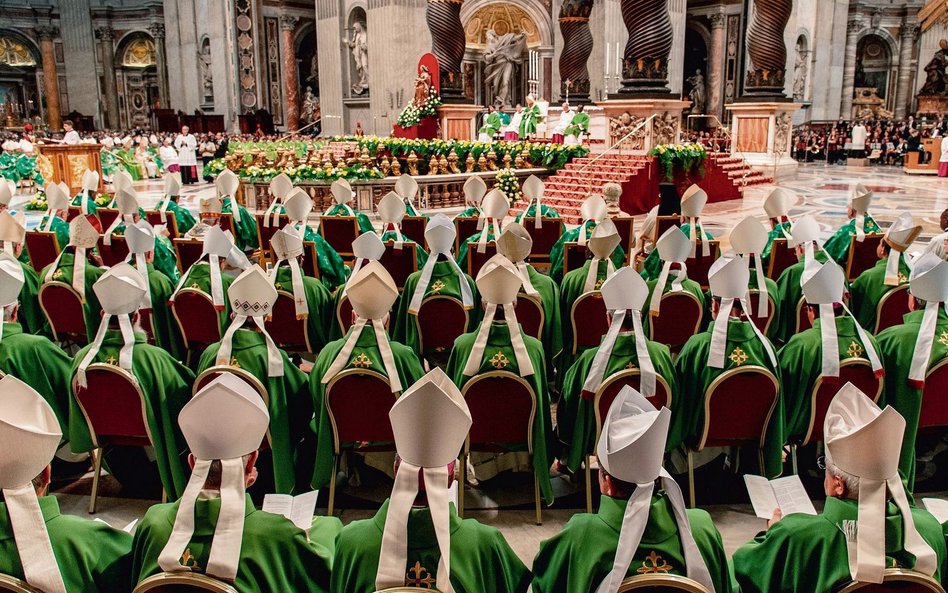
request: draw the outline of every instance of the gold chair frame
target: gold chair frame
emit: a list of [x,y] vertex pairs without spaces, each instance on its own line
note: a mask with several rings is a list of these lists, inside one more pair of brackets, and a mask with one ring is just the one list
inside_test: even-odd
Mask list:
[[50,327],[53,337],[53,341],[58,342],[64,342],[59,337],[53,324],[50,320],[49,314],[43,303],[41,296],[44,290],[48,287],[58,287],[67,289],[71,293],[79,300],[80,304],[84,303],[82,296],[79,294],[71,284],[55,280],[41,283],[37,292],[37,301]]
[[680,591],[683,593],[712,593],[703,585],[695,581],[684,576],[668,574],[644,574],[626,577],[619,586],[618,593],[626,593],[630,591],[660,587]]
[[19,579],[9,575],[0,574],[0,593],[44,593],[44,592],[30,585],[24,580]]
[[[303,328],[304,340],[307,353],[313,353],[313,351],[308,330],[308,324],[306,320],[297,320],[297,322],[302,322],[304,326]],[[295,304],[294,296],[291,292],[280,289],[277,290],[278,298],[287,298]]]
[[[477,275],[473,273],[473,256],[479,244],[478,242],[468,242],[467,244],[468,248],[466,254],[465,268],[464,272],[472,278],[476,278]],[[493,247],[495,255],[497,253],[496,248],[496,241],[492,239],[487,241],[486,245],[487,245],[486,249]]]
[[534,337],[538,340],[542,340],[544,325],[545,327],[546,317],[542,302],[539,296],[530,295],[523,292],[520,292],[517,296],[518,301],[522,300],[530,302],[534,307],[538,308],[540,319],[538,334]]
[[[325,237],[324,228],[322,223],[324,218],[326,219],[343,220],[350,220],[353,226],[354,237],[358,237],[360,233],[360,229],[357,216],[324,216],[324,215],[319,218],[318,232],[323,238],[329,244]],[[348,251],[336,251],[340,256],[346,259],[354,258],[354,253],[350,247]]]
[[570,321],[572,332],[571,340],[572,338],[571,350],[572,354],[576,355],[578,350],[577,335],[577,330],[575,312],[578,305],[585,300],[591,298],[603,299],[601,291],[597,290],[593,290],[582,294],[574,301],[570,309]]
[[[766,336],[775,318],[776,305],[776,301],[773,295],[768,290],[768,317],[763,329],[760,332]],[[749,295],[760,294],[760,289],[749,289]],[[748,300],[748,307],[752,306],[750,300]],[[750,316],[749,311],[744,313]]]
[[[169,234],[171,239],[180,238],[181,236],[179,230],[175,212],[171,210],[165,210],[166,220],[165,226],[169,229]],[[159,212],[156,210],[145,210],[145,218],[147,221],[149,213],[150,214]]]
[[[53,242],[53,245],[57,254],[61,253],[62,248],[59,244],[58,237],[54,231],[43,231],[38,229],[38,228],[28,232],[38,235],[43,235],[50,236]],[[39,273],[43,269],[36,266],[25,239],[24,238],[23,249],[27,251],[28,258],[31,266]]]
[[881,316],[883,308],[890,298],[891,298],[898,293],[903,292],[907,292],[909,289],[909,283],[905,283],[891,289],[883,295],[876,306],[875,317],[875,323],[873,329],[873,335],[878,334],[880,330]]
[[[557,224],[560,228],[560,235],[562,236],[565,226],[562,218],[557,218],[542,216],[541,217],[542,224]],[[521,224],[533,238],[529,230],[535,228],[535,216],[533,217],[525,217],[521,220]],[[537,258],[549,263],[551,253],[530,252],[529,257],[531,259]]]
[[[661,295],[660,301],[663,301],[671,295],[685,295],[693,301],[700,313],[699,317],[692,332],[692,335],[697,334],[700,328],[704,318],[704,310],[698,297],[686,290],[674,292],[669,291]],[[661,310],[657,314],[649,311],[649,339],[654,341],[654,323],[651,323],[651,320],[661,316]],[[661,289],[656,285],[655,290]]]
[[183,593],[195,593],[200,590],[209,593],[238,593],[237,589],[230,584],[200,573],[188,572],[177,572],[173,573],[162,573],[151,576],[143,580],[134,588],[133,593],[146,593],[156,590],[162,591],[167,590],[179,590]]
[[[185,342],[185,346],[187,350],[186,363],[190,363],[191,351],[187,346],[187,333],[185,329],[185,325],[179,318],[176,306],[171,306],[170,308],[181,335]],[[199,289],[185,287],[178,291],[177,295],[189,293],[197,294],[206,301],[213,307],[213,301],[211,296]],[[221,325],[220,316],[216,315],[216,321],[220,338],[222,338],[224,333]]]
[[[887,568],[884,572],[883,583],[893,583],[898,582],[915,584],[927,588],[933,593],[945,593],[945,588],[933,578],[922,573],[911,570],[900,568]],[[855,582],[851,582],[838,591],[838,593],[853,593],[861,590],[867,586],[874,584]]]
[[[847,262],[845,268],[846,282],[852,282],[856,279],[851,274],[856,245],[858,242],[855,234],[850,237],[850,242],[847,254]],[[873,239],[873,242],[877,237],[880,242],[885,235],[882,233],[865,233],[865,237]]]
[[[182,237],[179,237],[171,240],[174,248],[176,261],[179,271],[182,275],[187,273],[188,269],[184,267],[179,246],[181,244],[199,244],[203,245],[203,241],[194,239],[190,239]],[[197,263],[201,259],[200,257],[193,263]]]

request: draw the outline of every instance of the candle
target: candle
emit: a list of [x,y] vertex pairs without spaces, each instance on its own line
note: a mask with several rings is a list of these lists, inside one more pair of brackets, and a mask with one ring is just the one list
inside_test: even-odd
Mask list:
[[615,73],[617,78],[621,78],[623,76],[622,67],[622,62],[620,50],[621,45],[618,41],[616,44],[616,69]]

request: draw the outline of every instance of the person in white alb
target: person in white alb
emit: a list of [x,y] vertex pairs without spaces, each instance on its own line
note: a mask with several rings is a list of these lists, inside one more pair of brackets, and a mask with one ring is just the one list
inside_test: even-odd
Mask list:
[[179,171],[178,157],[178,153],[172,145],[172,141],[170,137],[166,137],[163,141],[162,145],[159,149],[159,155],[166,172],[175,173]]
[[568,102],[564,102],[562,105],[562,110],[558,121],[553,130],[554,134],[565,135],[566,129],[571,125],[574,114]]
[[74,130],[73,122],[67,120],[63,122],[64,133],[63,143],[69,145],[76,145],[80,143],[80,136],[78,132]]
[[853,158],[865,158],[865,151],[868,132],[864,125],[860,120],[853,128],[851,134],[851,147],[850,156]]
[[196,137],[190,133],[188,126],[182,126],[180,134],[175,138],[174,145],[178,152],[178,163],[182,178],[182,183],[186,185],[195,183],[198,179],[197,174],[197,164],[195,152],[197,145]]

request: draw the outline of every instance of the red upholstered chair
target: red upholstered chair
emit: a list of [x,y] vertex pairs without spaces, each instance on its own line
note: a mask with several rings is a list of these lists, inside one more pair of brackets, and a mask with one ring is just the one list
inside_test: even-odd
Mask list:
[[774,296],[768,292],[768,316],[762,317],[757,315],[757,309],[760,298],[760,292],[757,288],[749,290],[750,296],[750,309],[748,317],[752,320],[761,332],[766,335],[769,328],[773,322],[776,304]]
[[883,234],[867,234],[862,242],[857,241],[855,235],[851,239],[847,260],[846,271],[847,277],[850,282],[854,281],[861,273],[875,266],[878,261],[877,249],[884,236]]
[[470,242],[467,244],[468,248],[467,254],[466,271],[471,278],[476,278],[483,265],[497,253],[496,248],[496,243],[493,241],[488,241],[485,247],[484,253],[479,253],[477,248],[479,244],[476,242]]
[[347,333],[352,324],[352,319],[353,307],[346,294],[339,301],[336,308],[336,318],[343,335]]
[[563,257],[563,273],[564,277],[570,271],[582,267],[587,260],[587,247],[576,242],[567,242],[564,244]]
[[292,293],[284,290],[278,290],[278,297],[274,304],[271,315],[265,322],[265,328],[278,347],[288,352],[313,352],[307,329],[307,318],[297,319],[294,297]]
[[615,217],[611,219],[618,231],[620,236],[620,244],[627,259],[632,249],[634,238],[634,219],[630,216],[624,216],[622,217]]
[[102,224],[103,232],[111,227],[111,226],[119,216],[119,211],[115,208],[97,208],[96,215]]
[[456,228],[455,253],[457,253],[462,242],[466,242],[471,237],[479,232],[477,228],[478,220],[478,216],[472,217],[455,217],[453,221]]
[[945,589],[933,578],[918,572],[899,568],[886,568],[883,582],[878,584],[872,583],[851,582],[839,590],[839,593],[890,593],[896,591],[900,593],[945,593]]
[[[611,406],[621,390],[626,386],[630,386],[637,390],[640,390],[641,378],[640,369],[625,369],[606,377],[594,396],[593,402],[596,424],[596,437],[594,443],[598,443],[600,437],[603,424]],[[667,381],[662,377],[656,374],[656,392],[652,397],[646,398],[658,409],[665,407],[670,407],[673,395]],[[586,452],[585,467],[587,512],[592,514],[592,497],[591,460],[596,453],[595,449]]]
[[703,585],[684,576],[658,573],[648,573],[625,578],[620,585],[618,593],[636,592],[643,593],[712,593]]
[[535,228],[535,217],[529,218],[524,218],[521,223],[533,239],[533,244],[530,256],[530,261],[534,263],[550,263],[550,255],[552,248],[562,235],[564,228],[563,219],[542,217],[542,228]]
[[214,307],[211,297],[198,289],[182,288],[177,294],[174,301],[169,304],[188,351],[188,360],[193,352],[200,353],[209,345],[220,341],[221,333],[219,313]]
[[110,445],[144,447],[153,445],[148,425],[144,394],[134,376],[120,367],[111,364],[93,363],[86,370],[87,388],[79,387],[77,375],[72,379],[72,392],[86,422],[93,445],[93,481],[89,513],[95,512],[102,461],[103,448]]
[[454,344],[455,339],[467,331],[469,320],[469,311],[465,309],[462,302],[454,297],[442,295],[430,295],[423,299],[417,315],[412,317],[419,337],[419,351],[422,355],[450,351]]
[[651,239],[651,242],[654,243],[670,228],[674,226],[680,226],[681,217],[676,214],[672,215],[659,216],[656,218],[655,233]]
[[771,247],[771,254],[769,260],[767,271],[767,277],[776,281],[785,269],[797,263],[798,259],[794,248],[788,247],[788,240],[784,238],[778,238],[773,240]]
[[762,450],[771,416],[778,402],[779,394],[779,382],[772,372],[762,366],[748,365],[729,369],[713,380],[706,390],[703,403],[704,413],[704,423],[695,447],[688,447],[690,506],[695,507],[695,490],[693,454],[709,447],[741,446],[751,444],[757,445],[761,468],[764,462]]
[[25,233],[25,246],[27,250],[31,266],[37,271],[41,271],[47,266],[51,264],[55,261],[61,250],[62,246],[59,245],[55,232],[47,231],[34,230]]
[[926,373],[925,385],[922,395],[922,402],[919,423],[919,430],[948,426],[948,400],[945,396],[948,392],[948,357],[936,362]]
[[395,249],[395,241],[388,241],[385,246],[385,250],[382,255],[379,261],[391,275],[399,292],[403,290],[407,278],[413,273],[417,271],[417,244],[409,242],[404,243],[401,250]]
[[[497,453],[525,449],[533,456],[533,429],[538,403],[537,395],[529,383],[519,376],[508,371],[491,371],[473,376],[463,387],[462,392],[472,416],[472,425],[462,454],[458,509],[459,517],[464,515],[464,488],[466,472],[466,461],[471,452],[492,452]],[[538,475],[534,474],[536,523],[542,524],[541,507]]]
[[162,222],[161,213],[157,210],[147,210],[145,213],[145,217],[148,223],[153,226],[156,226],[164,224],[168,231],[170,239],[175,239],[180,237],[176,216],[174,211],[169,210],[165,212],[165,218],[166,222]]
[[[280,214],[275,217],[271,216],[267,217],[265,213],[259,213],[254,215],[258,234],[258,243],[262,251],[270,261],[274,261],[273,255],[270,251],[270,241],[273,235],[279,230],[285,227],[289,222],[288,216],[284,214]],[[270,218],[273,223],[271,226],[265,226],[265,218]]]
[[61,343],[72,343],[78,345],[88,344],[82,299],[79,293],[69,284],[58,281],[51,281],[41,284],[38,294],[39,304],[50,325],[54,340]]
[[576,355],[588,348],[598,347],[603,337],[609,329],[609,323],[603,298],[600,291],[591,291],[584,294],[574,301],[570,315],[573,341],[572,346],[572,353]]
[[203,252],[203,241],[199,240],[178,238],[172,241],[174,246],[179,269],[182,274],[186,273],[189,268],[200,258]]
[[315,242],[311,241],[306,241],[304,244],[304,258],[301,266],[301,270],[304,275],[309,276],[316,279],[320,279],[321,275],[318,265],[318,254]]
[[134,589],[132,593],[238,593],[237,589],[226,583],[200,573],[190,572],[176,572],[174,573],[160,573],[149,577],[141,581]]
[[708,241],[710,248],[710,253],[706,258],[703,254],[703,247],[701,242],[697,242],[695,256],[686,260],[686,264],[689,278],[699,284],[703,290],[707,291],[709,288],[708,274],[712,265],[720,255],[720,247],[718,239]]
[[545,313],[539,297],[528,295],[522,292],[518,296],[515,311],[518,322],[523,332],[539,340],[541,339],[545,321]]
[[414,241],[419,245],[426,245],[424,234],[427,223],[427,219],[423,216],[404,216],[400,225],[401,232],[405,237]]
[[236,235],[235,231],[234,233],[235,226],[232,213],[224,213],[220,215],[219,224],[222,231],[230,231]]
[[812,327],[812,323],[808,316],[807,309],[807,305],[805,298],[801,297],[796,306],[796,321],[794,333],[799,333]]
[[394,436],[388,414],[398,395],[392,392],[387,378],[380,373],[366,369],[345,369],[330,380],[325,390],[325,407],[332,430],[334,461],[327,514],[332,515],[335,507],[335,494],[339,457],[344,449],[362,452],[383,451],[395,451]]
[[340,256],[344,258],[353,258],[352,244],[359,235],[360,231],[358,223],[358,219],[354,216],[324,216],[320,218],[318,230],[328,244],[333,247]]
[[75,218],[81,214],[81,209],[77,206],[69,206],[67,209],[67,213],[66,222],[71,222]]
[[140,309],[139,312],[141,326],[147,337],[147,342],[152,345],[156,345],[155,331],[152,310],[144,309]]
[[97,247],[103,263],[106,266],[111,267],[125,261],[129,253],[129,249],[126,240],[124,236],[112,236],[111,245],[105,245],[103,237],[100,236]]
[[661,298],[661,306],[658,314],[649,313],[649,339],[661,343],[668,345],[672,353],[678,353],[690,337],[698,333],[702,320],[704,311],[698,298],[692,293],[685,291],[664,293]]
[[877,334],[883,330],[893,326],[902,324],[904,315],[910,312],[908,301],[909,293],[909,284],[903,284],[887,292],[881,299],[877,305],[875,327],[872,333]]

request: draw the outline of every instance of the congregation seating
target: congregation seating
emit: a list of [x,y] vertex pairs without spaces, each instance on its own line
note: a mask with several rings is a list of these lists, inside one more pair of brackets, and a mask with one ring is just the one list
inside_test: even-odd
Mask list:
[[859,276],[863,272],[871,268],[877,263],[878,259],[877,250],[884,237],[881,233],[865,235],[863,241],[858,241],[854,235],[851,240],[847,258],[846,271],[847,278],[851,282],[855,281]]
[[687,271],[689,279],[696,281],[705,292],[709,289],[709,281],[708,276],[711,267],[720,256],[720,243],[717,239],[708,241],[710,253],[706,256],[703,251],[703,240],[697,243],[696,248],[695,255],[686,260]]
[[[278,214],[270,215],[258,213],[254,215],[257,228],[258,243],[264,255],[269,261],[274,261],[270,249],[270,241],[275,233],[286,226],[289,222],[289,217],[285,214]],[[271,223],[268,227],[266,223],[268,218]]]
[[919,425],[919,431],[929,431],[936,428],[948,426],[948,400],[944,396],[948,391],[948,357],[935,363],[927,372],[922,398]]
[[486,262],[497,253],[496,249],[496,245],[494,241],[488,241],[482,254],[478,250],[478,243],[470,241],[467,245],[468,249],[467,251],[466,272],[471,278],[475,278]]
[[877,306],[875,327],[871,329],[875,335],[888,328],[902,323],[904,315],[909,313],[909,284],[902,284],[886,293],[880,300]]
[[550,254],[554,245],[558,241],[564,230],[564,226],[562,220],[558,218],[542,217],[541,222],[541,228],[536,228],[536,221],[535,217],[525,217],[522,222],[523,226],[530,235],[533,240],[533,244],[530,256],[530,262],[534,264],[546,264],[550,263]]
[[456,339],[467,331],[469,320],[469,313],[464,307],[462,302],[454,297],[442,295],[432,295],[425,298],[422,302],[417,315],[413,317],[419,337],[419,350],[421,355],[426,358],[433,355],[443,358],[452,348]]
[[417,271],[417,255],[418,243],[408,242],[403,244],[401,249],[396,249],[394,241],[387,241],[385,251],[379,261],[390,273],[399,291],[402,291],[409,276],[413,273]]
[[573,340],[571,346],[572,354],[578,354],[586,349],[598,347],[603,335],[609,330],[609,324],[605,306],[602,295],[599,291],[592,291],[582,295],[573,303],[570,314]]
[[352,244],[359,235],[360,231],[357,216],[323,216],[320,220],[318,231],[326,242],[344,259],[348,260],[353,258]]
[[40,271],[55,261],[61,250],[65,246],[60,246],[55,232],[47,231],[33,230],[25,234],[25,245],[29,256],[30,264],[35,270]]
[[410,239],[419,245],[427,248],[424,233],[427,222],[427,218],[423,216],[405,216],[401,222],[400,228],[402,233],[406,238]]
[[468,239],[478,233],[478,217],[463,217],[457,216],[453,220],[456,230],[455,248],[453,252],[458,253],[460,245]]
[[200,356],[204,349],[211,344],[218,342],[221,338],[221,331],[218,311],[214,307],[211,297],[199,290],[185,287],[178,292],[174,301],[169,304],[188,352],[188,361]]
[[179,271],[183,274],[200,258],[203,252],[203,241],[180,238],[173,240],[173,243],[178,263]]
[[177,573],[163,573],[151,576],[141,581],[132,592],[134,593],[238,593],[236,588],[224,582],[200,573],[188,572],[179,572]]
[[785,269],[795,264],[798,260],[794,249],[787,246],[789,241],[785,238],[775,238],[771,245],[771,252],[766,274],[768,278],[776,281]]
[[173,240],[178,238],[182,235],[179,230],[175,212],[170,210],[165,212],[165,222],[163,222],[161,212],[156,210],[147,210],[144,217],[151,226],[165,225],[168,232],[169,239]]
[[54,280],[43,284],[40,288],[38,296],[39,303],[48,322],[55,341],[65,344],[85,345],[88,341],[87,332],[84,319],[83,300],[81,296],[71,285]]
[[126,260],[129,254],[129,249],[124,236],[113,236],[110,245],[105,244],[104,240],[100,237],[98,245],[99,254],[102,259],[103,264],[109,267],[114,266]]
[[307,330],[307,318],[297,319],[294,297],[292,293],[284,290],[277,290],[278,295],[270,319],[265,321],[265,328],[279,348],[288,352],[300,352],[313,353],[313,348],[310,342],[309,334]]

